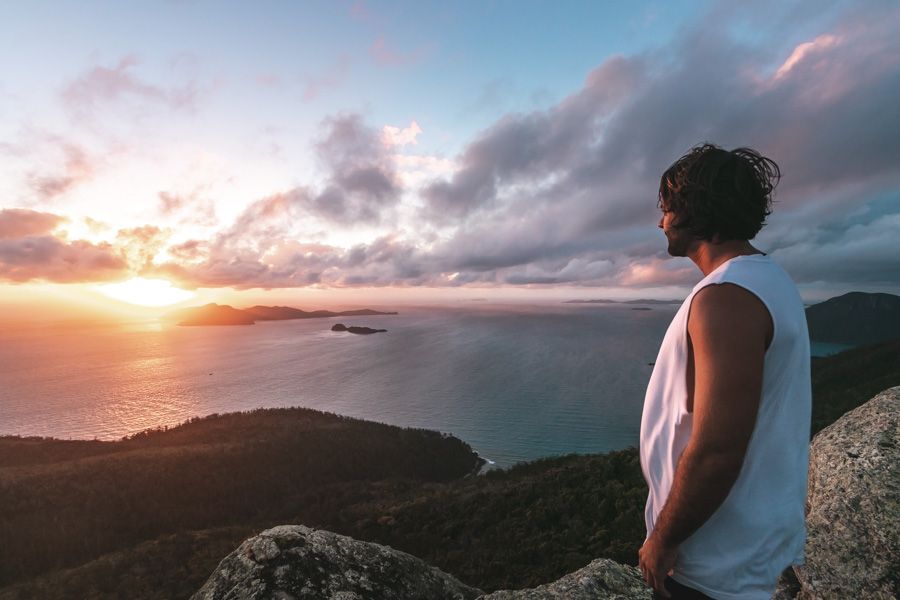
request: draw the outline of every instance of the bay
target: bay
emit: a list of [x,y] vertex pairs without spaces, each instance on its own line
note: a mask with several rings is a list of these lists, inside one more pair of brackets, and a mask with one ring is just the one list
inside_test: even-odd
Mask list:
[[[86,439],[115,439],[147,428],[174,425],[194,416],[266,407],[301,406],[395,425],[439,430],[460,437],[497,466],[559,454],[603,452],[637,445],[643,396],[663,334],[677,307],[655,306],[649,311],[626,305],[478,306],[459,308],[426,307],[403,309],[399,315],[262,322],[247,327],[176,327],[153,322],[121,325],[4,327],[0,332],[0,433]],[[329,331],[336,322],[388,329],[387,333],[356,335]]]

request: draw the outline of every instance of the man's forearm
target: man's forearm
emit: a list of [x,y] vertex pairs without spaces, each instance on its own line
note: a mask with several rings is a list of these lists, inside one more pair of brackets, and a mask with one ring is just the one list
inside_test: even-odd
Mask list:
[[688,445],[677,466],[673,484],[666,502],[657,519],[652,535],[657,536],[664,545],[671,547],[680,545],[707,521],[724,501],[739,474],[743,457],[707,452]]

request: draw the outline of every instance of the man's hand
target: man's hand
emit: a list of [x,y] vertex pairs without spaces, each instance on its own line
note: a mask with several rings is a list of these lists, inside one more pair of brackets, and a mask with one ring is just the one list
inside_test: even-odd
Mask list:
[[671,573],[675,563],[677,554],[677,548],[666,546],[655,534],[651,534],[639,551],[639,567],[643,575],[644,580],[660,595],[665,598],[669,598],[670,594],[663,584],[666,578]]

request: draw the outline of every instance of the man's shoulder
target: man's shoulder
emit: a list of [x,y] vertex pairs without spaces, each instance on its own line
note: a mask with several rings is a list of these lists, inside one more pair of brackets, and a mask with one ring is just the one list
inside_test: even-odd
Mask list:
[[688,329],[692,336],[698,334],[727,337],[738,337],[749,332],[763,332],[767,340],[771,338],[772,318],[767,307],[755,293],[735,283],[721,282],[708,285],[698,291],[694,296],[688,318]]
[[697,315],[702,316],[722,312],[733,316],[746,312],[754,312],[761,308],[767,312],[764,304],[757,294],[734,282],[724,281],[709,284],[697,291],[693,298],[691,306],[691,316]]

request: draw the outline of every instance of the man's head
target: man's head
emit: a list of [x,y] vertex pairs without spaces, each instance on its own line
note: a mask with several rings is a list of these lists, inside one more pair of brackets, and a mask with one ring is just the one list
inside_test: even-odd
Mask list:
[[660,225],[664,230],[669,241],[669,253],[675,256],[684,256],[691,241],[703,240],[715,243],[733,240],[751,240],[759,232],[771,211],[773,191],[780,178],[780,169],[775,162],[748,148],[740,148],[728,151],[711,144],[703,144],[695,147],[679,159],[664,172],[660,181],[658,204],[664,215]]

